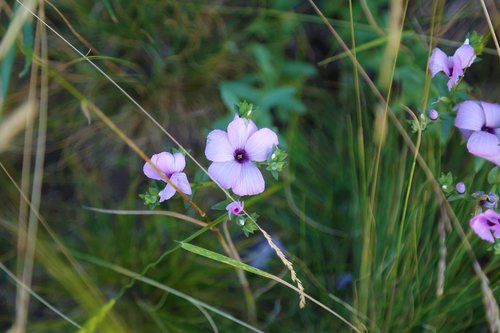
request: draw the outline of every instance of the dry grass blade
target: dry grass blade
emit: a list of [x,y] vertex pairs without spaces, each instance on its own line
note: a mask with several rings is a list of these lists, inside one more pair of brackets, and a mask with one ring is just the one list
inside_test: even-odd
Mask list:
[[480,0],[481,5],[483,9],[484,14],[488,24],[492,37],[494,41],[495,46],[497,50],[497,54],[499,57],[500,59],[500,47],[499,42],[494,29],[488,10],[485,4],[484,0]]
[[11,145],[13,139],[25,129],[26,123],[26,118],[33,118],[37,115],[35,103],[34,105],[31,101],[26,101],[20,106],[9,114],[0,124],[0,153],[6,151]]
[[184,214],[179,213],[170,211],[162,211],[154,210],[156,211],[136,210],[119,210],[105,209],[92,207],[88,207],[84,206],[83,208],[93,211],[103,213],[109,214],[124,215],[157,215],[168,216],[172,217],[204,227],[207,226],[207,223],[193,218]]

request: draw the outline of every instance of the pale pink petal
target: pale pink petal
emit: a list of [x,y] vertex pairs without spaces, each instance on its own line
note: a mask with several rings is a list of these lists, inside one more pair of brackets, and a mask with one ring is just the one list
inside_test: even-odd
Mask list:
[[495,129],[500,127],[500,104],[485,102],[480,102],[481,105],[483,109],[485,117],[485,126],[489,127],[490,128]]
[[171,198],[176,192],[174,188],[169,184],[167,184],[165,188],[161,191],[160,190],[159,195],[160,199],[159,202],[162,202],[167,200]]
[[497,229],[500,224],[500,214],[496,213],[495,211],[490,209],[481,214],[477,215],[470,220],[470,225],[476,234],[482,239],[494,243],[494,238],[492,232],[496,233]]
[[476,57],[473,47],[467,44],[464,44],[456,50],[453,57],[457,57],[460,58],[462,69],[464,69],[470,66]]
[[177,172],[173,174],[172,175],[170,179],[182,192],[188,195],[189,195],[193,194],[191,189],[190,184],[185,173],[181,172]]
[[235,201],[233,202],[232,202],[226,206],[226,209],[228,212],[229,219],[231,219],[233,213],[235,215],[239,215],[242,213],[244,205],[244,202],[239,201]]
[[272,153],[273,146],[278,145],[278,138],[276,134],[271,130],[267,128],[264,128],[259,130],[250,136],[244,148],[248,155],[250,160],[260,162],[266,161],[268,157]]
[[238,117],[233,120],[228,126],[227,131],[228,138],[230,143],[234,149],[243,148],[245,145],[248,139],[253,133],[257,131],[257,128],[253,121],[246,119]]
[[184,170],[186,164],[185,160],[185,156],[182,153],[178,152],[173,154],[173,159],[172,172],[180,172]]
[[455,121],[455,126],[458,128],[467,130],[480,131],[485,123],[485,118],[483,110],[478,102],[474,101],[466,101],[461,103],[456,106],[457,111],[457,115]]
[[449,62],[448,57],[441,49],[437,48],[435,48],[432,52],[430,57],[428,66],[433,78],[438,72],[442,71],[447,75],[449,76],[449,65],[448,67]]
[[241,170],[241,164],[233,160],[234,161],[222,162],[215,162],[210,165],[208,172],[211,178],[220,184],[223,188],[228,189],[232,187],[240,176]]
[[483,131],[479,131],[472,134],[469,139],[467,143],[467,147],[470,153],[477,156],[484,158],[493,162],[500,153],[500,146],[498,146],[500,141],[496,135]]
[[[167,152],[163,152],[158,154],[154,154],[150,159],[155,166],[161,171],[167,175],[167,176],[173,172],[174,160],[173,155]],[[150,164],[146,162],[143,167],[143,171],[145,175],[149,178],[157,180],[164,180],[160,175]]]
[[463,72],[462,65],[461,61],[459,57],[452,57],[451,62],[452,60],[452,66],[451,75],[449,80],[447,84],[449,90],[451,91],[452,87],[456,84],[461,76],[463,76]]
[[238,195],[242,196],[247,195],[255,195],[263,192],[265,188],[265,182],[263,177],[259,169],[251,162],[246,163],[242,164],[241,172],[239,177],[236,182],[232,187],[233,192]]
[[207,159],[214,162],[225,162],[229,161],[234,160],[234,150],[228,140],[227,133],[221,130],[213,130],[208,134],[207,138],[207,142],[205,150],[205,154]]

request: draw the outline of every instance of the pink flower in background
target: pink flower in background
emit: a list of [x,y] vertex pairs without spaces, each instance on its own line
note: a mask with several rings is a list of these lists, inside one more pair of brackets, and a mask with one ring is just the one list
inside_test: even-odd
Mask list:
[[[190,184],[185,173],[182,172],[185,166],[185,158],[183,154],[177,153],[172,154],[167,152],[164,152],[154,155],[150,158],[154,165],[161,171],[184,193],[189,195],[192,194]],[[154,169],[149,163],[145,163],[143,167],[143,171],[146,176],[151,179],[165,181]],[[177,191],[168,183],[163,190],[159,192],[160,202],[170,199]]]
[[500,238],[500,214],[490,209],[482,213],[473,217],[470,221],[470,225],[474,231],[480,238],[489,242],[494,243],[496,238]]
[[235,201],[233,202],[232,202],[226,206],[226,211],[227,209],[229,218],[230,220],[232,218],[232,214],[236,215],[240,215],[242,213],[244,206],[244,202],[239,201]]
[[253,121],[236,116],[234,120],[227,126],[227,132],[220,130],[214,130],[208,134],[205,152],[207,159],[213,162],[210,166],[208,170],[209,175],[225,189],[232,188],[234,193],[241,196],[246,195],[254,195],[263,192],[265,188],[264,178],[254,162],[261,162],[266,161],[268,157],[272,152],[274,146],[278,144],[278,137],[272,130],[265,128],[258,130]]
[[461,133],[467,140],[467,147],[470,153],[485,159],[494,163],[500,166],[500,104],[491,103],[479,101],[466,101],[456,105],[457,115],[455,121],[455,126],[460,129]]
[[458,82],[459,77],[463,76],[463,70],[471,65],[476,57],[474,50],[469,44],[468,39],[455,52],[453,56],[447,56],[441,49],[437,48],[433,49],[432,53],[429,59],[428,67],[433,77],[439,72],[443,72],[450,78],[447,85],[449,90]]

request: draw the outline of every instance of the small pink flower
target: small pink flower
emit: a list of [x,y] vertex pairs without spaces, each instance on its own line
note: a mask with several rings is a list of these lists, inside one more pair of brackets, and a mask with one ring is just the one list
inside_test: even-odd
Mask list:
[[433,49],[432,53],[429,59],[428,67],[433,77],[439,72],[444,72],[449,78],[447,86],[450,91],[457,82],[459,78],[464,75],[463,70],[471,65],[476,57],[474,50],[469,44],[468,39],[455,52],[453,56],[447,56],[441,49],[437,48]]
[[220,130],[214,130],[208,134],[205,152],[207,159],[213,162],[210,166],[208,170],[209,175],[225,189],[232,188],[234,193],[241,196],[258,194],[263,192],[265,188],[265,181],[260,171],[257,167],[254,162],[265,162],[272,151],[274,145],[278,145],[278,137],[272,130],[265,128],[258,130],[253,121],[236,116],[232,122],[227,126],[227,132]]
[[232,218],[232,214],[236,215],[240,215],[242,213],[244,206],[244,202],[239,201],[235,201],[233,202],[232,202],[226,206],[226,211],[227,209],[229,218],[230,220]]
[[474,231],[480,238],[489,242],[494,243],[496,238],[500,238],[500,214],[490,209],[482,213],[473,217],[470,221],[470,225]]
[[[177,153],[172,154],[167,152],[161,152],[161,153],[153,155],[150,159],[155,166],[161,171],[184,193],[188,195],[192,194],[190,184],[185,173],[182,172],[185,166],[185,158],[183,154]],[[145,163],[143,167],[143,171],[146,176],[151,179],[165,181],[154,169],[149,163]],[[160,202],[170,199],[177,191],[168,183],[163,190],[159,192]]]

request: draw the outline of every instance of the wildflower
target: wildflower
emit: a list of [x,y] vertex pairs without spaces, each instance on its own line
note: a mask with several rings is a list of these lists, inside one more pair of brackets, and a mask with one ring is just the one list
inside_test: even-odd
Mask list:
[[[150,159],[155,166],[161,171],[184,193],[189,195],[192,194],[191,188],[186,175],[183,171],[185,164],[185,159],[183,154],[177,153],[172,154],[167,152],[161,152],[161,153],[153,155]],[[159,180],[166,182],[162,177],[149,163],[145,163],[143,169],[144,174],[150,179]],[[170,199],[177,191],[168,183],[165,188],[157,194],[160,196],[160,202]]]
[[457,192],[457,193],[462,194],[464,194],[466,190],[466,187],[464,183],[462,182],[460,182],[456,184],[455,188]]
[[474,231],[480,238],[489,242],[494,243],[496,238],[500,238],[500,214],[490,209],[482,213],[473,217],[470,221],[470,225]]
[[496,209],[499,198],[496,194],[496,193],[490,191],[487,195],[482,191],[480,191],[473,193],[472,197],[476,198],[478,206],[483,207],[489,209]]
[[433,109],[431,110],[430,110],[428,115],[431,120],[434,121],[438,119],[439,115],[438,111]]
[[264,178],[254,162],[265,162],[272,151],[274,146],[278,145],[278,137],[274,132],[267,128],[258,130],[253,121],[236,116],[232,122],[227,126],[227,132],[220,130],[214,130],[208,134],[205,152],[207,159],[213,162],[210,166],[208,170],[209,175],[225,189],[232,188],[234,193],[241,196],[258,194],[264,191],[265,185]]
[[239,201],[235,201],[230,203],[226,206],[226,211],[227,209],[229,218],[230,220],[232,218],[232,214],[236,215],[240,215],[242,213],[244,206],[244,202]]
[[460,129],[463,136],[468,140],[467,145],[468,151],[472,154],[480,157],[492,162],[497,165],[500,165],[500,104],[491,103],[479,101],[466,101],[456,105],[457,113],[455,121],[455,126]]
[[447,86],[450,91],[457,82],[459,78],[464,75],[463,70],[471,65],[476,57],[473,47],[469,45],[468,38],[461,47],[459,47],[455,52],[453,56],[447,56],[441,49],[437,48],[433,49],[432,53],[429,59],[428,67],[433,77],[439,72],[444,72],[449,78]]

